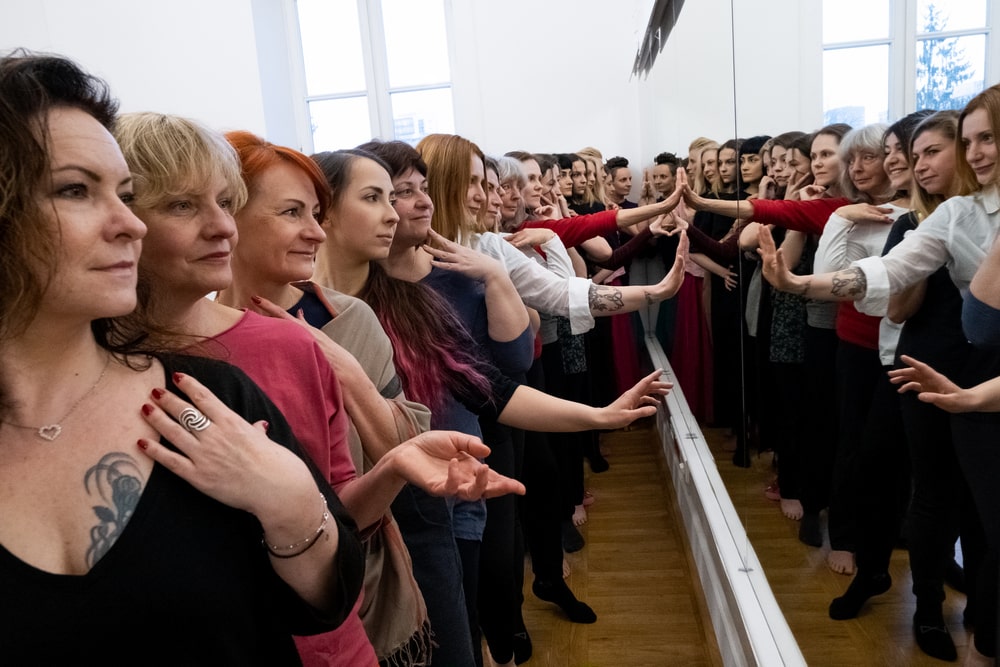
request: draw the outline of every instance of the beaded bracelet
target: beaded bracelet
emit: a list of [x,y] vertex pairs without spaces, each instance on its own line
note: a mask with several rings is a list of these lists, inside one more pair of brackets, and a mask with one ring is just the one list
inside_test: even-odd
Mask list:
[[[267,542],[265,537],[262,537],[261,544],[269,553],[272,557],[283,559],[294,558],[306,552],[313,546],[324,531],[330,518],[330,515],[326,499],[321,495],[323,503],[323,512],[321,524],[312,535],[301,540],[286,546],[273,545]],[[281,552],[295,551],[293,553],[281,553]]]

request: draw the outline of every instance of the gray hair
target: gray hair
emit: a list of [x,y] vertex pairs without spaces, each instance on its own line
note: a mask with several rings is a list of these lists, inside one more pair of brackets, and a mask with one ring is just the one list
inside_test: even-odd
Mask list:
[[516,178],[518,190],[522,188],[527,184],[527,178],[522,164],[518,159],[511,157],[503,156],[496,159],[498,170],[498,177],[501,184]]
[[[839,155],[842,167],[840,180],[842,191],[847,198],[854,202],[870,201],[871,197],[858,191],[850,177],[850,164],[855,154],[865,151],[874,153],[880,157],[884,155],[884,149],[883,138],[888,128],[887,124],[879,123],[874,123],[850,131],[844,136],[839,145]],[[887,190],[892,187],[887,185]],[[889,194],[888,190],[885,194]]]

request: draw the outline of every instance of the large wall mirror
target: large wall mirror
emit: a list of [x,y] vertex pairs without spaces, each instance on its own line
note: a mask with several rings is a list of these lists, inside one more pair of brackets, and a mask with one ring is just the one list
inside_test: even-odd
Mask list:
[[[815,130],[834,121],[858,124],[892,121],[916,109],[954,107],[1000,77],[1000,40],[991,32],[997,18],[993,0],[598,0],[511,0],[501,3],[458,0],[176,0],[172,4],[106,1],[40,0],[34,3],[8,3],[0,12],[0,45],[66,53],[109,81],[127,111],[154,110],[194,117],[218,129],[247,129],[307,152],[356,144],[374,135],[414,140],[426,132],[453,131],[475,140],[489,154],[519,149],[565,153],[589,145],[630,158],[636,198],[644,173],[659,153],[669,152],[685,158],[693,138],[706,137],[721,145],[730,139]],[[826,552],[797,543],[799,521],[787,520],[770,535],[760,527],[762,513],[781,514],[777,504],[763,497],[771,478],[770,454],[758,454],[759,418],[739,466],[733,464],[733,451],[714,455],[720,485],[705,488],[746,511],[737,517],[750,537],[734,545],[746,570],[760,567],[750,547],[761,554],[780,539],[793,559],[821,566]],[[782,385],[761,386],[745,368],[760,356],[746,335],[741,304],[748,299],[754,263],[730,261],[742,287],[720,304],[730,316],[714,338],[729,352],[728,371],[711,377],[714,391],[728,393],[737,410],[782,402]],[[849,577],[830,579],[766,572],[793,630],[806,604],[813,614],[846,588]],[[701,404],[681,426],[686,434],[704,431],[712,445],[726,441],[729,424],[705,414],[707,398],[694,383],[681,385],[691,407]],[[821,630],[837,648],[855,643],[848,625],[829,622]],[[889,631],[910,642],[909,619],[902,617],[902,625]],[[786,601],[814,586],[815,590],[797,606]],[[432,56],[430,62],[417,66],[417,54]],[[862,662],[845,653],[839,663]],[[306,58],[318,59],[320,68],[305,65]]]
[[[837,122],[859,127],[875,123],[889,124],[918,109],[959,109],[974,95],[997,80],[1000,49],[991,31],[993,19],[987,0],[967,2],[885,0],[860,2],[719,0],[706,2],[653,2],[645,41],[637,55],[644,158],[648,164],[657,150],[686,151],[690,140],[703,135],[721,144],[730,139],[780,135],[792,131],[810,132]],[[852,578],[831,571],[854,563],[839,535],[830,543],[827,512],[817,487],[836,459],[818,459],[810,448],[834,447],[831,428],[849,432],[851,422],[835,415],[831,422],[807,399],[817,394],[810,387],[817,371],[805,357],[807,350],[789,348],[791,332],[781,326],[793,306],[785,294],[773,298],[754,275],[756,263],[746,257],[732,262],[731,269],[739,273],[740,294],[728,304],[718,298],[724,281],[715,278],[705,304],[730,309],[729,333],[718,309],[706,318],[713,331],[712,344],[729,346],[736,360],[714,350],[713,361],[729,369],[714,375],[712,391],[717,395],[735,384],[745,424],[719,414],[719,401],[711,418],[699,401],[706,393],[703,386],[684,386],[685,393],[710,446],[727,495],[737,509],[747,536],[747,567],[762,563],[774,596],[799,640],[822,632],[827,653],[821,654],[813,642],[802,650],[811,663],[822,659],[833,663],[931,661],[916,647],[910,621],[915,608],[906,549],[895,549],[890,570],[895,583],[890,593],[863,611],[860,624],[841,623],[828,619],[828,604],[847,590]],[[943,617],[961,654],[969,639],[961,621],[966,598],[948,588]],[[729,427],[745,428],[747,448],[730,454]],[[771,466],[775,448],[794,472],[779,480]],[[871,645],[865,637],[871,632],[889,634],[891,641]],[[808,169],[809,147],[797,159]],[[757,309],[760,298],[768,300],[771,307]],[[866,656],[864,646],[878,646]],[[796,517],[782,520],[781,511]]]

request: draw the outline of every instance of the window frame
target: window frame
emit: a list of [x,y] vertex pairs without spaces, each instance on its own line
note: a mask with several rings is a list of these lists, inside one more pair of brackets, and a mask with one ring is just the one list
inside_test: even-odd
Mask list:
[[[306,83],[304,55],[296,0],[285,0],[289,31],[289,43],[295,46],[293,85],[300,103],[296,104],[300,143],[306,153],[314,153],[314,141],[309,107],[312,102],[363,97],[367,99],[371,136],[386,139],[395,139],[395,131],[392,104],[392,94],[447,89],[453,92],[453,80],[414,85],[391,87],[389,83],[388,59],[381,0],[356,0],[358,15],[366,89],[338,93],[309,95]],[[447,0],[443,0],[446,33],[451,34],[451,3]],[[448,52],[452,75],[454,71],[453,40],[448,38]],[[452,95],[452,105],[454,110],[454,99]]]
[[[984,85],[989,85],[1000,61],[1000,40],[993,39],[993,24],[995,17],[992,10],[993,0],[986,0],[986,24],[982,27],[948,30],[935,33],[918,32],[917,0],[889,0],[889,33],[888,37],[849,41],[822,43],[822,51],[835,50],[881,45],[889,45],[888,117],[892,120],[916,111],[916,55],[918,42],[930,39],[944,39],[956,37],[985,35],[985,61],[983,65]],[[823,108],[824,116],[828,109]]]

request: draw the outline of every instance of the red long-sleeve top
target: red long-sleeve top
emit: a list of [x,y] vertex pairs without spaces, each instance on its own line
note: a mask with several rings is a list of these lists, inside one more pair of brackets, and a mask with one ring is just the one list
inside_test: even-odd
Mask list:
[[[838,208],[853,203],[846,198],[836,197],[801,201],[791,200],[752,200],[754,221],[764,224],[772,224],[793,230],[821,235],[829,218]],[[869,349],[878,350],[879,326],[881,318],[869,316],[858,312],[853,302],[842,302],[839,307],[836,328],[839,339]]]

